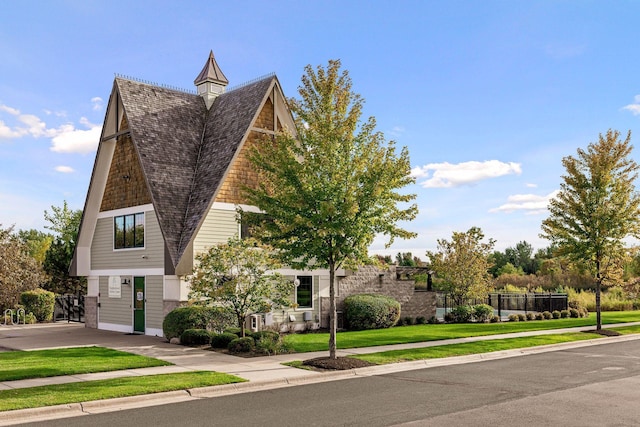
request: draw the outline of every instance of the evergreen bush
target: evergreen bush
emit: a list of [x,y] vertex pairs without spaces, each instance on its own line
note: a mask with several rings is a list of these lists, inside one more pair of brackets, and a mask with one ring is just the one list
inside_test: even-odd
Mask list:
[[485,304],[478,304],[473,307],[473,318],[476,320],[474,321],[483,323],[489,320],[493,315],[493,307],[489,305]]
[[163,322],[163,332],[166,339],[169,340],[176,337],[180,337],[185,330],[190,329],[203,329],[216,331],[220,331],[234,323],[234,317],[225,309],[218,307],[193,306],[179,307],[168,313]]
[[205,345],[210,344],[211,338],[210,332],[205,329],[186,329],[180,336],[180,341],[182,345],[196,346],[197,345]]
[[217,349],[224,349],[228,348],[229,343],[239,337],[235,334],[227,332],[219,333],[212,334],[211,339],[211,347]]
[[344,301],[345,313],[345,318],[348,328],[352,330],[358,330],[388,328],[394,325],[400,317],[400,303],[394,299],[388,296],[373,294],[360,294],[347,297]]
[[33,313],[37,321],[42,322],[49,322],[53,319],[53,315],[55,306],[55,293],[47,291],[43,289],[34,289],[36,290],[23,292],[20,296],[20,300],[26,313]]
[[471,306],[466,305],[462,305],[452,309],[451,314],[453,318],[453,323],[466,323],[471,321],[473,314],[473,310]]
[[234,353],[245,353],[252,352],[255,348],[255,341],[251,336],[247,336],[243,338],[237,338],[230,342],[227,348],[228,348],[229,352]]

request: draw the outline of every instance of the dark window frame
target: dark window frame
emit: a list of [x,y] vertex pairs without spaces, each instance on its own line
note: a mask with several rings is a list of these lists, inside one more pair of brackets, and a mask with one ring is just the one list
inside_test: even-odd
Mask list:
[[141,249],[145,247],[145,217],[144,212],[137,213],[115,216],[114,215],[113,226],[113,240],[114,250],[131,249]]
[[[313,276],[297,276],[296,278],[299,282],[298,286],[296,286],[295,295],[295,300],[296,304],[298,304],[297,308],[309,309],[313,308]],[[304,294],[309,294],[303,298],[303,302],[307,302],[304,300],[308,299],[308,305],[304,305],[300,303],[299,295],[301,290],[302,290]]]

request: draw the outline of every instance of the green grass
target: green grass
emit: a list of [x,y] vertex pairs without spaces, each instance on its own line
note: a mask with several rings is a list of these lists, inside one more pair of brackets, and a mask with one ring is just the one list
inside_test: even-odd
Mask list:
[[636,334],[640,333],[640,325],[635,325],[637,326],[628,326],[616,328],[609,328],[616,331],[622,334],[622,335],[631,334]]
[[[517,322],[509,322],[474,324],[450,324],[420,325],[397,327],[386,329],[340,332],[337,336],[337,347],[341,349],[432,341],[468,337],[511,333],[515,332],[534,331],[585,326],[594,326],[596,322],[596,316],[592,313],[590,317],[586,318]],[[285,341],[295,352],[328,351],[328,333],[310,333],[308,334],[292,334],[285,337]],[[640,321],[640,311],[629,311],[625,312],[602,312],[602,324],[634,322]]]
[[171,365],[171,363],[148,357],[101,347],[79,347],[77,348],[69,348],[46,350],[0,352],[0,381],[8,381],[33,378],[40,378],[67,375],[101,372],[150,367]]
[[232,375],[206,371],[198,371],[183,373],[128,377],[113,379],[54,385],[0,391],[0,411],[4,411],[39,407],[81,402],[162,392],[242,382],[246,380]]
[[558,334],[516,338],[501,339],[446,345],[421,348],[417,349],[397,350],[354,356],[349,356],[377,364],[385,364],[437,358],[442,358],[465,355],[485,353],[531,347],[554,344],[584,340],[602,338],[602,335],[591,333],[584,333],[579,332],[575,333]]

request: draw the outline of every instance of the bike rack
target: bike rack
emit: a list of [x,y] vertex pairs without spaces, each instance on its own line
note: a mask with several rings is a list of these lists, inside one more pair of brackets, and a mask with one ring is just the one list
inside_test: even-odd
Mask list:
[[26,314],[24,309],[21,308],[15,311],[15,323],[14,320],[14,310],[10,309],[6,309],[4,312],[4,316],[3,323],[6,327],[7,323],[7,318],[8,316],[10,320],[10,324],[15,325],[19,325],[20,323],[20,315],[22,315],[22,325],[26,324]]

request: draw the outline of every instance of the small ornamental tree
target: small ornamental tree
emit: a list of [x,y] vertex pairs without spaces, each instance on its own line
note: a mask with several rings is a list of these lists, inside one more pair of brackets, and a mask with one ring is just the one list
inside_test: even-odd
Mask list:
[[253,239],[231,238],[225,243],[211,247],[207,252],[200,254],[196,257],[198,265],[188,279],[191,286],[190,296],[198,303],[221,306],[226,308],[235,315],[244,338],[245,332],[245,319],[250,313],[271,311],[274,307],[291,306],[291,297],[293,293],[293,283],[277,273],[271,272],[279,267],[270,248],[259,244]]
[[559,193],[549,203],[550,216],[543,221],[541,237],[549,239],[558,248],[557,253],[583,263],[588,266],[596,282],[596,297],[597,329],[601,330],[600,293],[603,284],[620,282],[622,277],[622,267],[627,256],[623,239],[630,237],[640,237],[640,195],[636,192],[634,183],[637,177],[640,166],[630,157],[633,147],[630,143],[630,131],[624,141],[619,139],[620,135],[618,131],[609,130],[604,136],[600,133],[598,142],[589,144],[586,151],[578,148],[577,157],[570,156],[563,158],[562,163],[566,170]]
[[431,268],[443,282],[446,290],[458,305],[464,304],[470,299],[485,297],[491,288],[490,255],[495,243],[493,239],[483,243],[484,235],[479,227],[473,227],[466,232],[453,232],[452,240],[438,239],[438,252],[427,251],[427,256],[430,260]]
[[340,61],[332,60],[326,68],[306,66],[299,91],[300,99],[290,99],[289,103],[297,129],[277,134],[273,140],[266,140],[252,151],[250,159],[259,176],[259,185],[247,189],[247,203],[258,207],[268,220],[260,222],[254,235],[279,250],[282,261],[294,268],[307,269],[326,268],[329,272],[329,357],[336,359],[336,317],[335,274],[337,269],[345,267],[355,268],[370,261],[368,248],[378,234],[387,236],[391,245],[395,238],[410,238],[416,235],[398,226],[399,222],[412,220],[417,215],[417,206],[411,203],[416,195],[404,192],[404,187],[415,182],[412,177],[408,151],[406,147],[398,152],[393,141],[386,142],[383,134],[375,130],[375,120],[372,116],[364,123],[360,123],[363,101],[359,94],[354,93],[348,71],[340,71]]
[[31,256],[29,250],[29,246],[25,243],[13,233],[13,227],[5,228],[0,223],[0,309],[3,313],[5,309],[12,309],[19,301],[20,294],[26,291],[36,289],[45,282],[47,278],[38,261]]

